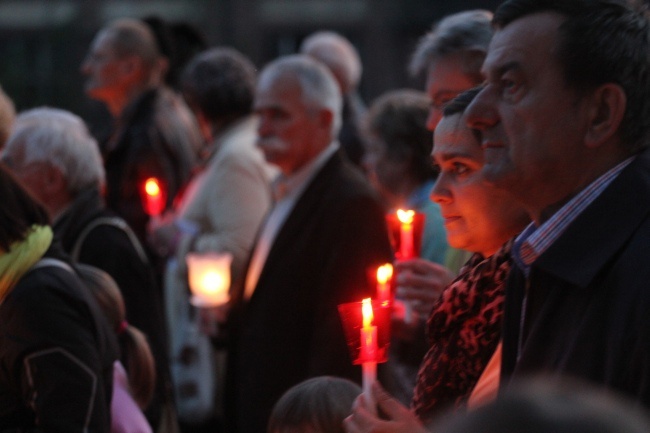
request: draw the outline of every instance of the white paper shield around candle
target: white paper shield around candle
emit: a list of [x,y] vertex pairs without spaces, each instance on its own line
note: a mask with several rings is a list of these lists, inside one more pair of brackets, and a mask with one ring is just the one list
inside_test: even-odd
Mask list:
[[229,300],[230,276],[230,268],[232,260],[232,254],[228,253],[187,253],[186,260],[188,268],[189,283],[192,294],[190,302],[195,306],[200,307],[212,307],[225,304]]

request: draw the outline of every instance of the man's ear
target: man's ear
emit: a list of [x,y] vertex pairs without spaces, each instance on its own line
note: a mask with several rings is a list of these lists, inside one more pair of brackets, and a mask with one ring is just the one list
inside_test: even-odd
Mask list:
[[59,194],[63,192],[67,193],[67,187],[68,189],[67,181],[60,169],[48,163],[49,164],[44,164],[43,171],[44,179],[43,186],[45,190],[48,194]]
[[318,115],[319,124],[325,128],[330,130],[334,121],[334,115],[330,109],[324,108],[319,110]]
[[588,147],[597,147],[606,142],[618,132],[625,113],[627,99],[624,90],[620,85],[612,83],[607,83],[600,86],[593,92],[588,101],[589,105],[587,113],[589,123],[585,135],[585,142]]
[[125,77],[132,78],[137,78],[140,74],[143,68],[143,62],[141,58],[134,55],[130,55],[120,59],[120,71]]

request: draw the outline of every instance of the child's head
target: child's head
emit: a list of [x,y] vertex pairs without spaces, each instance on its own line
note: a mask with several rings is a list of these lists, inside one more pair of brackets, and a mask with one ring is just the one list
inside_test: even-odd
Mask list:
[[347,379],[325,376],[321,376],[304,381],[288,390],[278,401],[275,405],[268,423],[268,433],[344,433],[342,422],[351,412],[352,403],[362,391],[358,385]]

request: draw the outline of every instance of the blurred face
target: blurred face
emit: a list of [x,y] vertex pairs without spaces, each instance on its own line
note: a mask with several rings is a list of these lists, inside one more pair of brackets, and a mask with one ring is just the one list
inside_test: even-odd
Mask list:
[[118,57],[113,49],[110,35],[105,32],[100,32],[93,41],[89,52],[83,62],[81,68],[81,72],[86,78],[84,89],[86,93],[90,98],[106,102],[110,101],[120,92],[123,87],[122,72],[124,67],[123,60]]
[[564,19],[555,13],[537,13],[516,20],[497,32],[492,40],[483,68],[487,79],[486,86],[477,96],[467,111],[468,124],[482,132],[482,144],[485,154],[484,176],[488,182],[513,194],[524,203],[535,220],[541,221],[542,211],[565,201],[574,191],[576,179],[580,178],[582,169],[589,161],[585,158],[582,144],[587,126],[586,98],[580,99],[565,83],[561,66],[555,55],[559,26]]
[[2,160],[8,168],[25,189],[31,193],[34,197],[43,203],[47,202],[47,190],[48,192],[47,174],[51,167],[47,162],[35,162],[25,163],[23,152],[10,152],[5,148],[2,154]]
[[300,87],[295,78],[286,73],[274,78],[262,77],[256,90],[254,105],[254,111],[259,116],[258,137],[258,145],[263,151],[267,161],[279,167],[285,175],[290,175],[312,160],[325,147],[329,144],[329,127],[331,123],[327,123],[323,114],[324,110],[307,106],[302,100],[302,93]]
[[461,113],[441,119],[435,131],[432,155],[434,161],[440,168],[440,173],[431,194],[431,199],[440,205],[449,244],[454,247],[480,253],[487,257],[493,254],[508,240],[524,228],[528,221],[527,215],[521,206],[517,204],[509,194],[492,186],[485,181],[482,169],[484,162],[483,152],[476,134],[466,126]]
[[387,200],[392,201],[396,199],[397,192],[394,187],[401,184],[405,176],[406,162],[402,162],[391,156],[388,152],[386,143],[376,135],[371,135],[368,140],[364,143],[364,155],[362,161],[363,166],[370,182],[377,191]]
[[462,55],[458,53],[439,58],[431,63],[428,69],[426,87],[426,91],[431,100],[431,105],[428,119],[427,120],[427,129],[433,131],[441,118],[443,109],[445,104],[453,99],[459,94],[474,87],[478,84],[473,77],[469,76],[464,70],[463,60]]

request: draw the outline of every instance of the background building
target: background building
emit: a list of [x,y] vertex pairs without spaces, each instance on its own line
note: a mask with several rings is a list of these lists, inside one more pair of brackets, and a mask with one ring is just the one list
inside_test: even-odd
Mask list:
[[141,18],[154,15],[172,22],[186,22],[196,27],[203,33],[210,45],[230,45],[244,52],[260,67],[278,55],[293,53],[306,35],[318,29],[330,29],[342,33],[354,43],[360,52],[364,66],[360,92],[367,102],[384,91],[398,87],[422,87],[422,81],[409,78],[406,72],[409,57],[419,37],[430,28],[432,22],[449,13],[477,7],[493,10],[501,0],[204,0],[0,0],[0,84],[14,100],[18,110],[44,105],[61,107],[79,114],[92,123],[98,109],[97,103],[88,100],[83,93],[83,79],[78,69],[97,30],[110,20],[121,17]]

